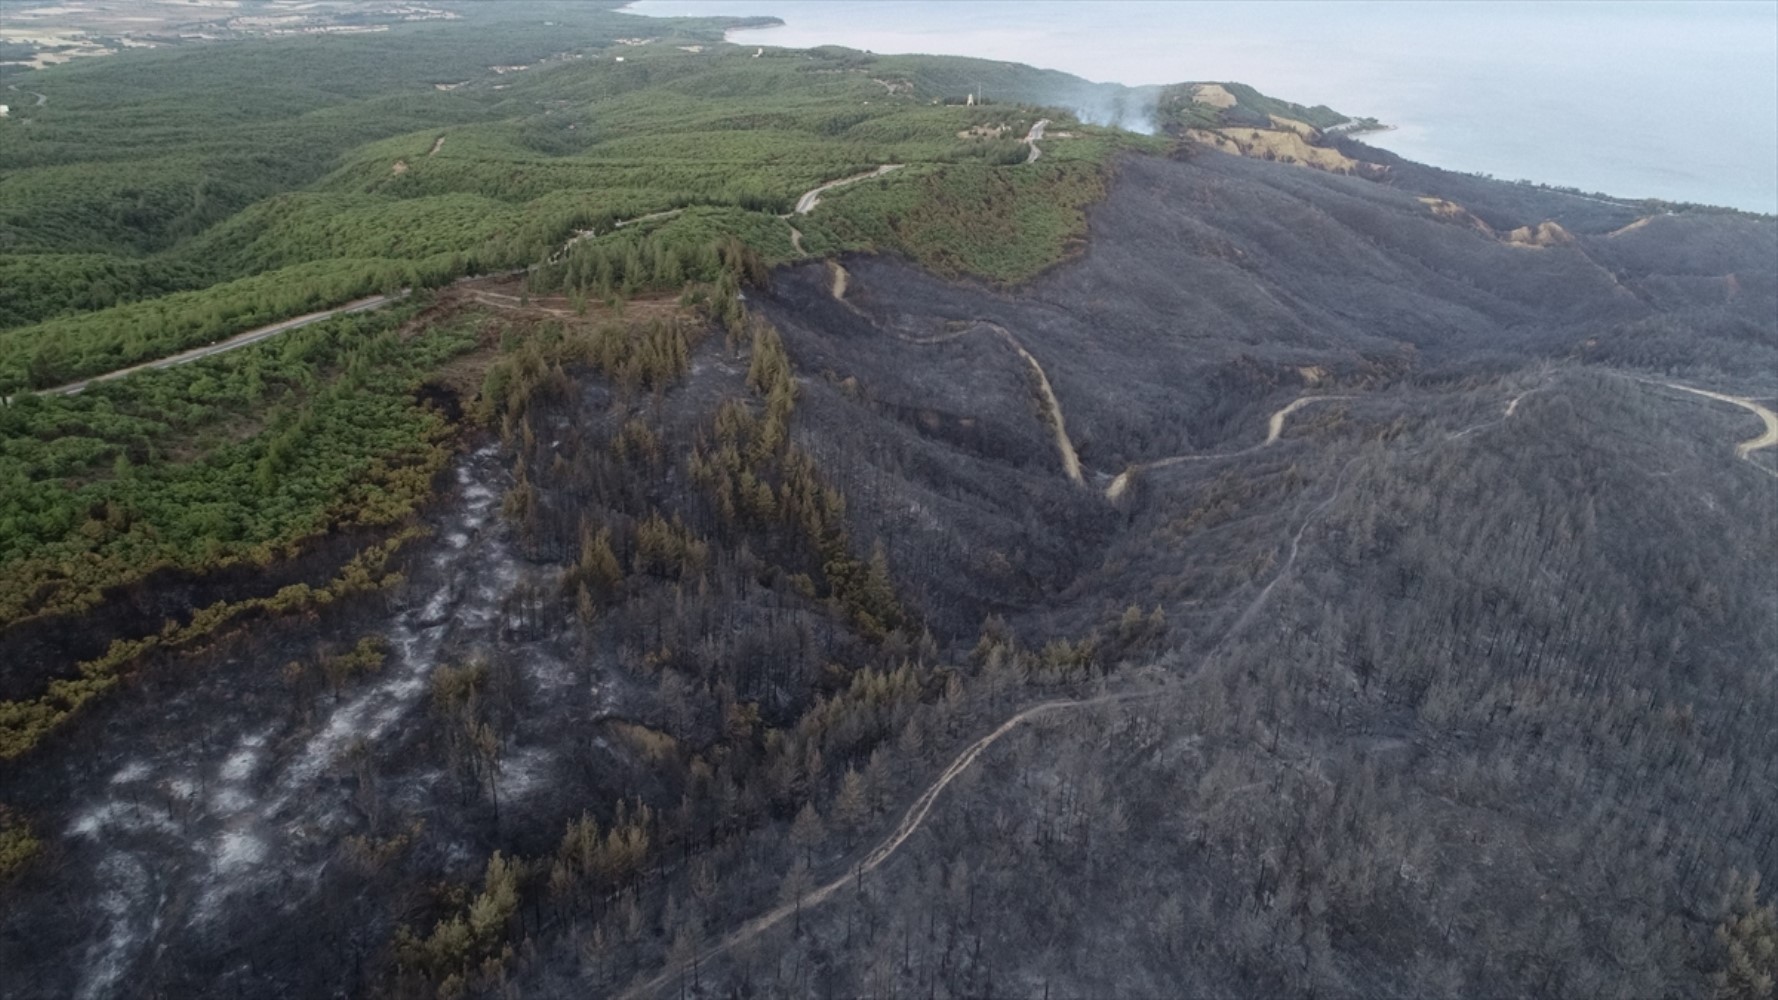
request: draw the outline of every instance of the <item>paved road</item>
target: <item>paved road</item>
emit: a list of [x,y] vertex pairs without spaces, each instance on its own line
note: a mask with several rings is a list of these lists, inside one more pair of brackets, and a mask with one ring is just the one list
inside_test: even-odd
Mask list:
[[94,383],[117,379],[139,371],[176,366],[248,346],[274,336],[337,316],[375,309],[408,296],[411,291],[404,289],[395,294],[373,296],[353,301],[337,308],[303,315],[242,333],[206,346],[107,373],[66,385],[39,391],[44,395],[64,396],[78,394]]

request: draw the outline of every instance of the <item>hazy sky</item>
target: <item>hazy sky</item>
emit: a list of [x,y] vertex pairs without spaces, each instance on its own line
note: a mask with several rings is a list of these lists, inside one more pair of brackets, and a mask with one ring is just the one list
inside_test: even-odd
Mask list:
[[1386,120],[1401,129],[1375,141],[1413,158],[1443,166],[1640,196],[1713,202],[1778,212],[1778,2],[1426,3],[1230,2],[935,0],[645,0],[631,8],[645,14],[769,14],[785,19],[783,28],[736,33],[734,41],[797,47],[830,43],[883,52],[930,52],[1015,60],[1100,80],[1136,84],[1208,79],[1241,80],[1277,96]]

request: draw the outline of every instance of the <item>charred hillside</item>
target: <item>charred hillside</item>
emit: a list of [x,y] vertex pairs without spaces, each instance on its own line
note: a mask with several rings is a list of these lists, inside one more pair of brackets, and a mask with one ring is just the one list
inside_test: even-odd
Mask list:
[[[1516,384],[1618,358],[1716,379],[1778,361],[1769,317],[1775,296],[1763,262],[1778,257],[1773,225],[1728,219],[1665,217],[1591,237],[1553,248],[1519,247],[1429,212],[1421,194],[1358,179],[1207,153],[1189,166],[1149,157],[1125,160],[1110,196],[1092,214],[1092,240],[1081,258],[1014,292],[939,281],[893,260],[869,257],[783,269],[759,308],[777,327],[809,384],[798,432],[838,463],[902,566],[949,563],[934,578],[955,589],[934,604],[971,616],[970,592],[1008,597],[1013,578],[987,576],[1007,529],[966,520],[998,507],[1002,524],[1026,524],[1024,545],[1044,546],[1041,588],[1121,607],[1132,599],[1124,573],[1090,575],[1134,536],[1133,557],[1148,547],[1145,504],[1101,501],[1137,482],[1225,472],[1288,453],[1265,449],[1273,414],[1301,398],[1332,397],[1292,415],[1280,430],[1343,422],[1352,411],[1424,421],[1429,401],[1452,419],[1486,412]],[[1661,297],[1683,275],[1713,274],[1716,288],[1676,300]],[[1056,411],[1084,478],[1075,484],[1055,441]],[[1555,204],[1532,201],[1507,220],[1535,217],[1569,199],[1553,196]],[[1684,358],[1670,357],[1667,330],[1689,331]],[[957,522],[929,508],[947,502]]]
[[1693,995],[1736,987],[1767,896],[1748,877],[1778,878],[1773,650],[1778,648],[1778,464],[1755,440],[1778,381],[1778,224],[1702,213],[1667,215],[1387,163],[1377,176],[1343,176],[1207,151],[1186,159],[1124,157],[1079,255],[1017,288],[940,279],[890,255],[782,266],[733,296],[741,259],[717,287],[590,317],[565,299],[511,300],[482,317],[478,416],[416,541],[371,590],[145,665],[116,697],[6,769],[11,805],[32,817],[48,858],[9,883],[0,936],[9,995],[1193,995]]
[[[1012,294],[933,281],[894,262],[849,260],[844,302],[819,267],[782,273],[764,307],[799,360],[904,428],[864,481],[910,485],[858,491],[869,524],[893,525],[898,565],[950,559],[944,607],[984,590],[977,536],[926,528],[927,498],[993,461],[1047,472],[1051,494],[1112,494],[1113,527],[1083,532],[1058,499],[1036,536],[1073,541],[1072,575],[1013,621],[1021,638],[1085,629],[1109,608],[1156,605],[1171,623],[1160,662],[1184,683],[1034,717],[984,753],[879,870],[837,890],[818,916],[785,914],[774,928],[724,939],[689,976],[771,992],[946,990],[953,995],[1652,994],[1742,988],[1737,956],[1778,851],[1771,821],[1770,657],[1778,642],[1778,582],[1772,566],[1778,476],[1758,406],[1713,404],[1698,388],[1769,400],[1778,338],[1778,226],[1749,218],[1637,214],[1554,192],[1405,170],[1384,184],[1208,153],[1188,164],[1126,160],[1081,259]],[[992,358],[1025,379],[1026,432],[957,425],[972,399],[1006,399],[1005,383],[978,372]],[[1075,486],[1052,448],[1046,396],[995,330],[1012,331],[1052,386],[1086,482]],[[841,435],[859,419],[835,394],[811,392],[805,433]],[[1431,209],[1461,196],[1484,203],[1482,226]],[[1559,239],[1540,247],[1501,236],[1554,220]]]

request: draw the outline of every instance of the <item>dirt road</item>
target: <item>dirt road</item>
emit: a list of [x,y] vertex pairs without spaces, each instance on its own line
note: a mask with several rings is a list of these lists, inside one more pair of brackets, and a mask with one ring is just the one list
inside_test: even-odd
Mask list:
[[[1742,407],[1754,413],[1764,423],[1763,433],[1735,445],[1735,453],[1738,458],[1752,462],[1752,452],[1778,446],[1778,413],[1754,400],[1670,382],[1661,382],[1656,384]],[[1754,462],[1755,467],[1778,478],[1778,473]]]
[[[373,309],[408,296],[411,290],[405,289],[392,295],[380,295],[359,299],[336,308],[307,314],[238,334],[210,345],[110,372],[66,385],[39,391],[44,395],[75,395],[94,383],[120,378],[138,371],[175,366],[244,347],[274,336],[340,315]],[[614,227],[619,228],[672,217],[681,213],[684,209],[671,209],[616,222]],[[596,234],[590,230],[577,233],[550,257],[551,264],[559,262],[573,244]],[[432,152],[436,153],[445,140],[441,135],[435,142]],[[458,279],[458,283],[473,279],[466,276]],[[485,301],[478,292],[477,300]],[[522,269],[510,273],[523,273]]]
[[1046,421],[1050,426],[1067,477],[1077,485],[1084,483],[1081,466],[1075,449],[1067,433],[1062,408],[1042,366],[1038,361],[1011,332],[997,324],[983,323],[999,335],[1027,362],[1036,378],[1041,401],[1045,411]]
[[[863,875],[872,871],[888,860],[923,823],[938,797],[951,782],[970,767],[980,755],[994,743],[1019,726],[1037,717],[1054,712],[1152,696],[1156,691],[1146,689],[1077,700],[1061,700],[1042,703],[1017,713],[991,732],[967,747],[912,804],[890,834],[845,874],[804,894],[800,899],[779,906],[747,922],[697,957],[696,962],[704,962],[744,941],[759,935],[804,908],[814,908]],[[651,980],[620,995],[626,998],[646,995],[658,989],[680,972],[670,968]]]
[[[1126,701],[1146,700],[1168,691],[1171,675],[1157,684],[1122,692],[1081,699],[1044,702],[1018,712],[960,752],[936,779],[916,798],[890,833],[846,873],[812,890],[792,902],[779,905],[742,925],[692,960],[695,966],[759,935],[806,907],[813,908],[886,862],[922,826],[939,796],[955,779],[969,769],[990,746],[1028,721],[1053,713]],[[1293,570],[1306,529],[1338,499],[1347,473],[1359,458],[1355,456],[1341,468],[1330,495],[1315,507],[1291,535],[1288,557],[1273,578],[1260,590],[1215,645],[1205,652],[1200,662],[1206,662],[1260,612],[1280,582]],[[652,979],[621,994],[625,999],[654,993],[684,971],[670,967]]]
[[[630,219],[616,221],[613,225],[614,230],[645,223],[674,217],[684,212],[683,207],[646,214]],[[595,229],[578,230],[563,245],[550,255],[547,262],[551,264],[561,263],[574,244],[601,234]],[[535,269],[538,265],[533,264],[530,268]],[[438,140],[442,146],[442,137]]]
[[480,290],[474,290],[469,293],[469,298],[479,303],[493,308],[518,311],[537,312],[566,318],[582,315],[572,310],[547,306],[521,297],[502,293]]
[[884,164],[868,172],[838,179],[824,183],[802,194],[796,202],[792,215],[807,215],[819,205],[821,195],[831,190],[875,177],[881,176],[901,168],[903,164]]
[[1104,492],[1107,499],[1116,500],[1127,490],[1133,474],[1189,462],[1239,457],[1272,445],[1280,438],[1286,418],[1292,413],[1306,405],[1323,400],[1339,400],[1355,398],[1347,395],[1316,395],[1300,397],[1268,416],[1267,435],[1262,443],[1232,452],[1180,455],[1132,466],[1115,477]]
[[1286,419],[1289,415],[1302,407],[1320,401],[1349,399],[1353,397],[1341,395],[1317,395],[1300,397],[1271,415],[1268,421],[1268,432],[1262,446],[1269,446],[1279,439]]
[[1033,124],[1023,142],[1029,146],[1029,152],[1025,162],[1028,164],[1036,161],[1042,154],[1041,149],[1035,144],[1043,138],[1045,128],[1050,123],[1048,119],[1042,119]]
[[[992,330],[1025,360],[1036,379],[1044,420],[1050,427],[1067,477],[1076,484],[1084,484],[1084,477],[1077,453],[1067,433],[1061,406],[1041,364],[1009,330],[997,324],[978,319],[974,324],[959,330],[932,337],[923,338],[894,334],[901,341],[919,346],[931,346],[956,340],[980,328]],[[846,285],[837,273],[833,287],[834,298],[843,300]]]
[[[900,168],[902,164],[884,164],[869,172],[829,181],[800,195],[792,212],[779,217],[788,220],[795,216],[808,214],[819,204],[821,195],[830,190],[874,177],[881,176]],[[683,207],[646,214],[614,223],[614,230],[677,216],[683,212]],[[599,235],[597,230],[579,230],[549,257],[549,263],[560,263],[574,244]],[[790,229],[792,246],[799,255],[807,255],[802,243],[803,234],[794,225]],[[443,143],[445,137],[440,137],[431,152],[436,153]]]
[[614,223],[614,228],[620,229],[626,227],[674,217],[684,212],[683,207],[646,214],[632,219],[621,220]]
[[[49,395],[70,395],[78,393],[93,383],[122,377],[137,371],[181,364],[249,345],[272,336],[338,315],[375,308],[409,294],[404,290],[396,296],[377,296],[349,303],[336,309],[310,314],[240,334],[212,345],[112,372],[42,392]],[[1062,427],[1060,410],[1040,366],[1005,330],[999,330],[1031,364],[1038,375],[1042,391],[1048,402],[1069,476],[1076,482],[1082,482],[1078,461]],[[821,195],[828,191],[900,169],[903,164],[884,164],[869,172],[829,181],[806,192],[799,197],[792,215],[807,214],[819,205]],[[675,208],[615,222],[614,229],[675,217],[683,212],[684,208]],[[574,244],[597,235],[595,230],[578,231],[550,256],[549,263],[559,263]],[[1033,142],[1033,160],[1037,151],[1033,140],[1041,138],[1046,119],[1034,125],[1026,141]],[[792,244],[799,254],[804,254],[801,231],[791,227]],[[439,135],[427,156],[435,155],[443,146],[446,137]],[[47,102],[45,95],[24,91],[36,97],[39,106]]]
[[307,314],[251,330],[206,346],[92,377],[88,379],[41,391],[42,395],[64,396],[78,394],[92,384],[117,379],[139,371],[176,366],[241,348],[287,332],[341,315],[371,310],[407,297],[411,291],[404,289],[391,295],[378,295],[360,299],[336,308]]

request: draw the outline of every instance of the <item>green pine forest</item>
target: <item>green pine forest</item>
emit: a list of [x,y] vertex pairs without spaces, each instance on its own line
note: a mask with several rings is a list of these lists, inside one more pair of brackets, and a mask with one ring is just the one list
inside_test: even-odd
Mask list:
[[[503,338],[472,314],[434,323],[435,291],[465,277],[525,269],[530,290],[608,305],[720,281],[724,241],[738,241],[769,267],[803,254],[898,252],[943,275],[1014,284],[1072,253],[1084,235],[1084,207],[1102,195],[1119,151],[1165,152],[1162,139],[1085,124],[1043,100],[1102,102],[1113,88],[1015,64],[926,56],[879,57],[844,49],[755,51],[721,43],[722,19],[644,20],[589,3],[462,7],[463,22],[400,26],[380,35],[221,43],[140,51],[27,73],[6,67],[0,81],[54,94],[46,105],[0,125],[0,414],[0,626],[94,607],[108,590],[158,572],[268,563],[345,524],[392,522],[423,500],[450,422],[418,401],[417,391],[446,363]],[[399,307],[343,317],[190,365],[138,373],[70,397],[33,392],[178,353],[278,320],[400,288],[419,292]],[[817,212],[786,219],[803,190],[888,163],[901,170],[827,193]],[[1065,133],[1032,164],[1019,138],[1041,116]],[[619,221],[680,210],[631,227]]]
[[[531,339],[582,322],[524,323],[452,288],[468,278],[503,275],[525,295],[564,297],[578,316],[622,329],[627,301],[663,302],[741,331],[740,291],[780,263],[847,252],[898,253],[939,275],[1010,286],[1074,254],[1085,239],[1085,208],[1103,195],[1121,153],[1167,154],[1166,139],[1081,122],[1068,108],[1118,105],[1136,92],[1016,64],[930,56],[881,57],[846,49],[751,49],[723,43],[724,18],[646,19],[595,3],[460,4],[458,22],[397,25],[380,34],[211,43],[142,50],[35,71],[0,66],[0,84],[52,95],[0,127],[0,630],[88,613],[158,574],[190,579],[284,564],[345,531],[388,537],[413,521],[467,426],[498,419],[499,380]],[[396,304],[323,321],[201,360],[94,383],[79,395],[42,392],[373,294],[398,295]],[[92,692],[72,689],[6,705],[17,752]],[[827,192],[812,214],[791,214],[802,192],[888,164],[898,170]],[[1314,118],[1321,112],[1242,92],[1253,108]],[[1040,117],[1052,121],[1038,161],[1020,139]]]

